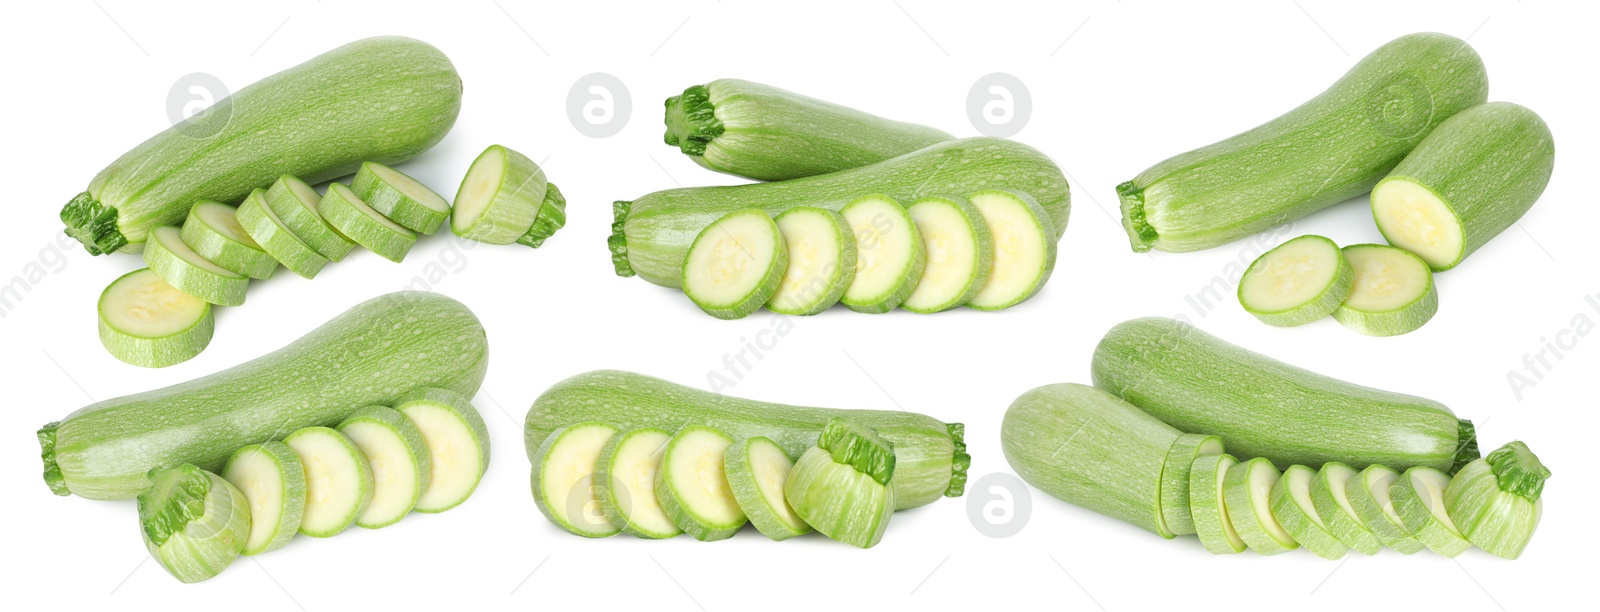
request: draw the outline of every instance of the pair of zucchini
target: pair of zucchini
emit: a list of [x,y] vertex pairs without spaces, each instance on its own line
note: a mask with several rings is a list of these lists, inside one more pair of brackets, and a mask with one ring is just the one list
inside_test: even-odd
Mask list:
[[1428,262],[1407,250],[1385,245],[1365,244],[1340,247],[1329,238],[1309,234],[1288,241],[1257,258],[1241,277],[1237,293],[1240,304],[1258,319],[1272,326],[1286,327],[1302,325],[1331,316],[1346,327],[1368,336],[1391,336],[1405,334],[1420,328],[1436,314],[1439,299]]

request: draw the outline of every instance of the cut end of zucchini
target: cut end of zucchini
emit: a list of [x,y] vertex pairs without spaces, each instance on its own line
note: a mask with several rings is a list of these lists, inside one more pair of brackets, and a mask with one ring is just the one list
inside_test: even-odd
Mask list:
[[840,213],[820,208],[801,206],[785,211],[775,219],[788,251],[788,263],[780,284],[766,306],[769,310],[782,314],[806,316],[816,314],[834,306],[855,277],[856,245],[848,223]]
[[1274,516],[1271,510],[1272,490],[1280,478],[1280,473],[1270,460],[1258,457],[1235,465],[1228,470],[1225,481],[1225,505],[1232,525],[1251,550],[1264,555],[1274,555],[1298,548],[1299,544]]
[[1315,554],[1326,559],[1337,559],[1343,557],[1349,547],[1332,534],[1311,499],[1311,488],[1317,472],[1304,465],[1291,465],[1283,474],[1273,488],[1271,502],[1272,514],[1296,542]]
[[952,471],[949,484],[944,494],[945,497],[960,497],[964,494],[964,490],[971,461],[971,457],[964,441],[964,423],[951,423],[946,426],[947,432],[953,442]]
[[628,258],[628,249],[625,231],[625,226],[631,207],[632,201],[613,201],[613,222],[611,226],[611,233],[608,237],[607,242],[616,275],[623,278],[635,276],[636,272],[632,268]]
[[459,187],[451,213],[451,231],[460,237],[491,244],[511,244],[528,232],[533,225],[545,198],[548,184],[544,171],[534,162],[522,154],[500,145],[491,145],[475,159]]
[[532,248],[539,248],[545,240],[552,236],[565,225],[567,218],[565,209],[567,201],[559,188],[553,183],[547,183],[547,188],[543,202],[533,224],[527,232],[517,239],[517,243]]
[[222,474],[223,478],[240,490],[249,504],[251,527],[242,554],[253,555],[279,549],[286,545],[298,531],[306,504],[305,470],[297,454],[283,442],[273,441],[241,448],[230,457]]
[[857,244],[856,276],[840,300],[853,311],[868,313],[884,313],[899,307],[913,291],[922,275],[927,259],[923,241],[912,218],[898,202],[885,195],[870,195],[851,202],[839,211],[847,221]]
[[817,446],[828,452],[834,461],[850,466],[859,471],[867,474],[880,484],[888,485],[893,477],[896,460],[893,444],[884,439],[871,429],[843,418],[836,417],[828,421],[818,438]]
[[1393,336],[1408,333],[1421,327],[1435,315],[1438,305],[1437,292],[1429,266],[1420,258],[1404,250],[1384,245],[1349,245],[1342,250],[1354,273],[1350,292],[1343,304],[1333,314],[1334,318],[1349,329],[1371,336]]
[[473,494],[489,464],[490,458],[490,441],[488,431],[479,413],[464,396],[444,389],[425,387],[409,392],[394,402],[394,408],[409,417],[417,427],[428,449],[430,460],[430,478],[427,486],[414,508],[417,512],[430,513],[444,512],[462,503]]
[[1148,223],[1145,213],[1143,188],[1138,186],[1132,180],[1118,185],[1116,189],[1119,197],[1123,226],[1128,235],[1132,250],[1137,253],[1149,252],[1155,245],[1158,235],[1155,229]]
[[671,434],[664,430],[653,428],[641,428],[627,431],[613,436],[602,450],[598,459],[594,479],[599,489],[599,503],[604,515],[613,525],[634,536],[649,539],[660,539],[673,537],[683,533],[660,505],[655,488],[656,474]]
[[597,463],[606,444],[618,432],[615,427],[600,422],[585,422],[571,425],[552,432],[541,448],[532,476],[536,504],[549,520],[568,532],[585,537],[598,538],[613,536],[620,531],[601,508],[600,489],[607,484],[595,480]]
[[968,199],[981,214],[990,232],[993,251],[991,271],[982,288],[966,305],[971,308],[990,311],[1008,308],[1029,299],[1043,287],[1052,273],[1057,253],[1057,238],[1049,215],[1028,193],[1000,190],[984,190],[969,195]]
[[778,226],[766,212],[758,209],[746,209],[729,213],[702,230],[691,247],[684,263],[681,285],[686,295],[705,312],[721,319],[736,319],[746,316],[766,303],[777,290],[788,264],[787,246]]
[[1215,554],[1233,554],[1242,552],[1248,547],[1234,527],[1226,511],[1225,482],[1227,471],[1239,462],[1232,456],[1225,454],[1197,455],[1190,466],[1189,497],[1188,504],[1195,532],[1205,548]]
[[964,305],[982,289],[988,278],[994,253],[991,234],[980,212],[964,199],[941,197],[924,197],[905,207],[916,226],[924,247],[926,259],[923,272],[913,290],[901,305],[904,309],[920,313],[933,313]]
[[1519,557],[1531,540],[1541,519],[1542,505],[1538,495],[1550,473],[1522,442],[1513,442],[1489,454],[1488,458],[1470,463],[1450,480],[1444,495],[1446,513],[1469,541],[1487,552],[1503,558],[1514,559]]
[[862,548],[869,548],[880,542],[896,506],[894,488],[878,482],[871,476],[847,464],[837,462],[827,451],[819,447],[813,447],[804,453],[794,465],[785,483],[785,499],[802,521],[829,538]]
[[1407,178],[1393,177],[1380,182],[1371,193],[1372,211],[1379,230],[1390,244],[1415,254],[1423,260],[1436,272],[1454,268],[1465,256],[1465,231],[1452,208],[1430,189]]
[[118,210],[101,203],[87,191],[77,195],[64,206],[59,215],[68,235],[80,241],[91,255],[100,255],[114,252],[130,243],[121,232],[118,222]]
[[812,529],[797,515],[784,498],[784,488],[794,461],[782,448],[768,438],[757,436],[746,439],[728,447],[725,454],[725,470],[729,485],[741,509],[758,531],[774,540],[784,540],[807,533]]
[[204,258],[183,242],[178,227],[159,227],[152,232],[146,244],[143,255],[146,265],[171,286],[212,304],[232,306],[243,305],[250,278],[226,269]]
[[424,234],[434,234],[448,217],[451,210],[450,203],[429,188],[413,178],[385,165],[369,161],[362,164],[353,178],[350,187],[360,200],[391,221],[413,231]]
[[205,349],[213,335],[214,321],[210,304],[173,287],[148,268],[131,272],[115,280],[103,291],[98,304],[100,341],[112,355],[123,362],[144,367],[158,368],[181,363],[197,355]]
[[695,156],[703,155],[707,145],[725,131],[725,126],[715,115],[715,108],[707,85],[695,85],[688,88],[680,95],[667,98],[665,116],[666,131],[663,139],[667,145],[678,147],[684,154]]
[[1321,236],[1306,235],[1289,240],[1259,257],[1249,267],[1239,283],[1238,298],[1244,309],[1263,322],[1273,326],[1286,327],[1302,325],[1328,317],[1343,304],[1350,293],[1355,272],[1339,247],[1331,240]]
[[669,442],[657,473],[656,491],[659,502],[678,527],[699,541],[712,541],[732,537],[748,521],[730,487],[725,471],[725,453],[733,440],[718,430],[700,426],[688,426],[676,433]]
[[165,570],[185,584],[203,581],[218,575],[239,555],[245,544],[249,527],[248,503],[240,492],[226,481],[191,464],[150,471],[151,487],[136,498],[143,538],[151,554]]
[[1545,466],[1526,444],[1520,441],[1513,441],[1492,452],[1485,459],[1491,468],[1500,489],[1534,502],[1539,500],[1546,481],[1551,475],[1551,471]]

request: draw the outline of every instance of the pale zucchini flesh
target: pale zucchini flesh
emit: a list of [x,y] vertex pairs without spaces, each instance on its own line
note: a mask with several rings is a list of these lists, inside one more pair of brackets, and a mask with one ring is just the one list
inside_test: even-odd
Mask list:
[[788,249],[778,225],[762,210],[748,209],[729,213],[701,231],[683,264],[682,288],[685,294],[706,313],[721,319],[737,319],[749,315],[771,299],[784,279],[788,263]]
[[1358,473],[1347,465],[1339,462],[1328,462],[1323,465],[1312,482],[1310,490],[1310,496],[1313,506],[1327,527],[1328,531],[1351,549],[1366,555],[1373,555],[1381,550],[1383,543],[1363,521],[1352,504],[1347,493],[1348,482],[1359,477]]
[[160,368],[183,362],[197,355],[205,349],[213,335],[214,319],[210,303],[173,287],[147,267],[124,275],[113,281],[102,293],[97,306],[100,340],[104,347],[115,357],[123,362],[144,367]]
[[1057,234],[1048,214],[1031,195],[1018,191],[990,189],[969,194],[968,199],[981,214],[989,230],[993,249],[991,272],[981,289],[965,305],[980,310],[1002,310],[1027,300],[1043,287],[1052,273],[1057,254]]
[[725,470],[729,485],[741,509],[759,532],[774,540],[784,540],[810,532],[812,528],[802,520],[789,505],[784,496],[785,483],[795,462],[782,448],[768,438],[756,436],[742,440],[728,447],[725,453]]
[[185,583],[201,582],[216,576],[235,560],[244,548],[250,528],[249,505],[242,493],[221,477],[189,464],[154,470],[148,475],[153,485],[137,496],[137,507],[143,541],[153,558],[172,576]]
[[1225,506],[1231,523],[1250,549],[1260,554],[1271,555],[1287,552],[1300,546],[1272,514],[1271,507],[1272,490],[1280,478],[1280,473],[1270,461],[1262,458],[1254,458],[1237,464],[1227,470],[1224,483]]
[[916,285],[901,306],[913,312],[933,313],[964,305],[983,288],[987,281],[994,254],[991,235],[981,213],[966,200],[952,197],[932,196],[916,200],[905,208],[916,225],[918,234],[924,244],[925,262],[923,272]]
[[351,240],[391,261],[401,262],[417,240],[417,233],[389,219],[368,205],[347,186],[340,183],[331,183],[319,206],[320,212],[332,227]]
[[852,201],[839,211],[849,225],[857,246],[855,277],[839,301],[852,310],[867,313],[884,313],[899,307],[913,291],[921,278],[927,261],[926,250],[915,223],[905,208],[889,196],[869,195]]
[[500,145],[491,145],[473,161],[456,194],[450,220],[452,232],[461,237],[490,244],[512,244],[533,230],[548,189],[548,181],[544,172],[536,163],[522,154]]
[[825,209],[801,206],[786,211],[775,218],[788,252],[786,269],[782,279],[766,307],[775,313],[806,316],[819,313],[835,305],[855,279],[857,248],[854,235],[849,229],[849,222],[839,213]]
[[299,528],[300,533],[313,537],[324,538],[336,535],[354,523],[373,499],[373,477],[371,469],[360,449],[348,437],[334,429],[326,427],[309,427],[293,432],[283,440],[299,457],[305,471],[306,505]]
[[1327,559],[1340,559],[1350,548],[1328,530],[1326,522],[1318,512],[1311,497],[1311,486],[1318,472],[1306,466],[1294,465],[1284,471],[1271,491],[1270,506],[1272,515],[1294,541],[1318,556]]
[[1451,478],[1441,471],[1426,467],[1412,467],[1402,474],[1399,479],[1390,485],[1390,495],[1396,514],[1409,532],[1432,552],[1447,557],[1456,557],[1471,546],[1470,542],[1462,535],[1448,514],[1444,496]]
[[364,162],[352,180],[350,187],[359,199],[390,220],[413,231],[426,235],[435,233],[450,214],[450,203],[420,182],[388,166],[374,162]]
[[294,176],[282,176],[265,192],[265,204],[293,235],[299,238],[314,251],[332,262],[341,261],[356,245],[328,224],[319,211],[321,196],[312,186]]
[[1190,509],[1190,487],[1192,480],[1191,469],[1196,459],[1201,456],[1222,454],[1224,449],[1221,439],[1212,435],[1184,433],[1175,440],[1163,463],[1160,492],[1162,519],[1168,530],[1176,535],[1196,534],[1196,528]]
[[212,304],[234,306],[244,304],[249,278],[216,265],[198,254],[182,241],[179,228],[173,227],[161,227],[152,231],[143,253],[144,260],[147,266],[171,286]]
[[306,473],[298,455],[282,441],[271,441],[244,447],[234,453],[221,475],[241,492],[249,504],[251,527],[242,554],[253,555],[272,551],[284,547],[297,534],[306,506]]
[[348,437],[361,451],[372,471],[373,483],[373,499],[355,520],[357,526],[370,529],[380,528],[396,523],[412,511],[431,478],[431,460],[426,443],[413,421],[400,412],[386,406],[369,406],[359,410],[340,424],[337,429]]
[[1423,544],[1411,533],[1397,513],[1390,491],[1390,486],[1400,480],[1400,474],[1385,466],[1373,465],[1364,469],[1346,483],[1346,495],[1360,520],[1384,545],[1403,554],[1412,554],[1424,548]]
[[602,450],[618,430],[614,427],[600,422],[586,422],[572,425],[553,432],[542,446],[541,458],[535,463],[531,478],[536,505],[550,521],[566,531],[583,537],[600,538],[612,536],[621,531],[602,510],[598,492],[606,484],[595,480],[596,466]]
[[712,541],[730,538],[746,524],[747,518],[730,488],[724,467],[725,450],[734,442],[726,434],[708,427],[692,425],[679,430],[669,441],[656,475],[656,494],[661,505],[679,528],[697,540]]
[[834,453],[815,446],[802,454],[788,474],[784,487],[784,498],[803,522],[829,538],[861,548],[870,548],[881,541],[896,505],[894,488],[878,481],[871,475],[845,463],[840,463]]
[[600,507],[606,518],[619,529],[637,537],[649,539],[671,538],[683,533],[666,513],[658,501],[655,490],[656,473],[671,435],[667,430],[646,427],[628,430],[617,434],[607,441],[598,458],[594,478],[597,488]]
[[1239,301],[1245,310],[1269,326],[1290,327],[1309,323],[1328,317],[1343,304],[1351,291],[1355,272],[1341,250],[1332,240],[1317,235],[1305,235],[1290,240],[1260,256],[1248,268],[1240,281],[1237,292]]
[[1233,526],[1226,510],[1225,481],[1228,470],[1239,462],[1232,456],[1225,454],[1196,456],[1190,469],[1189,498],[1190,512],[1197,536],[1206,550],[1214,554],[1233,554],[1243,552],[1248,547]]
[[285,267],[303,278],[314,278],[330,260],[305,242],[278,216],[267,202],[266,191],[257,189],[248,196],[239,206],[237,215],[240,223],[254,240]]
[[1393,336],[1408,333],[1421,327],[1433,317],[1438,308],[1438,296],[1430,268],[1422,259],[1404,250],[1384,245],[1351,245],[1342,249],[1354,272],[1351,289],[1343,304],[1333,312],[1334,318],[1347,328],[1369,336]]
[[451,390],[433,387],[420,387],[404,394],[394,402],[394,408],[409,417],[416,426],[426,445],[430,459],[430,477],[427,485],[414,507],[415,512],[438,513],[454,508],[473,494],[490,462],[490,444],[488,431],[480,414],[465,396]]
[[257,279],[268,279],[278,267],[278,262],[252,239],[238,221],[236,208],[215,202],[203,201],[195,204],[179,231],[184,243],[205,259],[233,272]]

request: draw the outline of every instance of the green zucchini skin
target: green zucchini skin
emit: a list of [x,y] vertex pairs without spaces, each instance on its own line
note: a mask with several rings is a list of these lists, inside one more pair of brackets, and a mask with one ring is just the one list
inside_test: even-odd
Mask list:
[[682,94],[666,99],[665,143],[677,147],[700,166],[715,171],[762,181],[785,180],[835,172],[872,164],[954,138],[951,134],[931,127],[891,120],[759,83],[735,79],[721,79],[687,88]]
[[122,155],[93,178],[85,192],[72,199],[60,212],[68,234],[80,240],[93,255],[141,245],[152,228],[180,223],[191,204],[201,200],[239,202],[254,189],[269,187],[280,175],[296,175],[312,185],[353,173],[364,160],[392,164],[409,159],[439,143],[454,124],[460,109],[462,83],[451,61],[435,47],[411,38],[387,36],[357,40],[259,81],[216,103],[211,109],[163,131]]
[[1175,537],[1162,518],[1162,472],[1168,453],[1183,433],[1103,390],[1083,385],[1067,383],[1038,387],[1017,398],[1006,411],[1001,428],[1001,441],[1006,460],[1024,481],[1056,498],[1110,516],[1169,539]]
[[235,367],[188,382],[93,404],[39,430],[46,481],[57,495],[73,494],[92,499],[128,499],[150,486],[145,474],[152,468],[190,463],[210,471],[220,471],[236,448],[266,441],[308,426],[335,426],[365,405],[387,405],[414,388],[431,385],[469,396],[477,391],[487,369],[488,345],[482,326],[470,310],[453,299],[429,292],[406,291],[383,295],[356,306],[281,349]]
[[[1464,230],[1462,250],[1451,262],[1429,262],[1435,272],[1451,269],[1523,216],[1541,196],[1553,172],[1555,149],[1552,135],[1546,123],[1534,111],[1510,102],[1493,102],[1465,110],[1439,124],[1374,190],[1374,217],[1381,188],[1391,181],[1411,181],[1429,190],[1449,207]],[[1379,228],[1391,244],[1398,244],[1381,222]]]
[[1339,461],[1358,469],[1376,463],[1399,469],[1422,465],[1448,471],[1458,464],[1458,457],[1477,458],[1478,450],[1470,422],[1458,419],[1446,406],[1432,400],[1360,386],[1298,368],[1232,344],[1180,321],[1163,318],[1138,318],[1110,329],[1096,348],[1092,362],[1093,383],[1180,430],[1209,433],[1221,437],[1229,452],[1242,459],[1264,457],[1285,468],[1296,463],[1318,468],[1326,462]]
[[679,188],[652,193],[631,201],[619,201],[613,204],[614,220],[608,244],[618,276],[638,276],[657,285],[678,288],[685,254],[698,233],[724,214],[744,208],[760,208],[775,216],[795,206],[806,205],[837,211],[864,194],[884,194],[900,202],[912,202],[924,196],[971,193],[981,189],[1002,187],[1031,195],[1050,216],[1058,239],[1066,227],[1070,209],[1070,192],[1063,172],[1048,156],[1026,145],[1003,139],[979,137],[944,142],[871,165],[805,178],[747,185]]
[[1485,102],[1489,83],[1480,56],[1464,41],[1439,33],[1419,33],[1400,37],[1367,55],[1326,91],[1276,119],[1225,140],[1166,159],[1117,187],[1124,225],[1134,251],[1187,252],[1217,247],[1368,192],[1438,125],[1452,115]]
[[794,457],[814,446],[827,421],[841,416],[871,428],[894,445],[896,456],[895,487],[898,510],[921,506],[943,497],[959,497],[963,492],[970,459],[963,439],[965,427],[958,423],[945,423],[924,415],[898,411],[854,410],[800,407],[725,396],[630,372],[603,370],[579,374],[557,383],[535,400],[525,419],[525,446],[531,461],[538,461],[538,447],[555,429],[578,422],[601,421],[623,430],[652,427],[673,431],[688,424],[715,428],[737,441],[756,436],[766,436]]

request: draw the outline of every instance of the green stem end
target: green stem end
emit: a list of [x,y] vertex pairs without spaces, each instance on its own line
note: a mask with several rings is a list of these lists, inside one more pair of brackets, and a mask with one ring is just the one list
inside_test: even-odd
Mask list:
[[946,427],[954,445],[950,483],[944,494],[947,497],[959,497],[963,495],[967,479],[967,474],[971,461],[971,456],[967,452],[967,446],[964,441],[964,425],[960,423],[949,423]]
[[621,277],[631,277],[635,275],[628,258],[628,250],[624,227],[631,208],[632,201],[614,201],[613,206],[614,219],[611,234],[608,238],[608,244],[616,274]]
[[666,129],[664,140],[668,145],[679,147],[683,153],[696,156],[703,155],[708,144],[724,132],[725,126],[716,118],[714,105],[710,100],[709,89],[704,84],[688,87],[681,95],[669,97],[666,101],[665,121]]
[[1481,453],[1475,431],[1475,427],[1471,421],[1466,419],[1458,419],[1458,445],[1454,463],[1448,473],[1453,475],[1459,471],[1468,464],[1481,457]]
[[53,494],[60,496],[69,496],[70,493],[61,470],[56,460],[56,431],[60,424],[60,420],[48,424],[37,431],[37,436],[41,449],[41,458],[44,464],[43,477]]
[[1143,189],[1130,181],[1118,185],[1116,189],[1119,197],[1123,225],[1129,237],[1133,252],[1142,253],[1150,251],[1158,237],[1156,230],[1148,224],[1145,213]]
[[1537,502],[1541,494],[1546,480],[1551,476],[1551,472],[1522,441],[1513,441],[1490,453],[1486,458],[1501,490]]
[[92,255],[100,255],[114,252],[128,244],[128,240],[120,231],[117,220],[119,212],[114,207],[108,206],[95,199],[89,192],[85,191],[77,195],[62,208],[59,217],[65,225],[65,230],[68,235],[80,241]]
[[553,235],[566,224],[567,217],[565,212],[566,200],[554,183],[549,183],[547,189],[545,197],[534,222],[528,231],[522,236],[518,238],[516,242],[532,248],[539,248],[547,238]]

